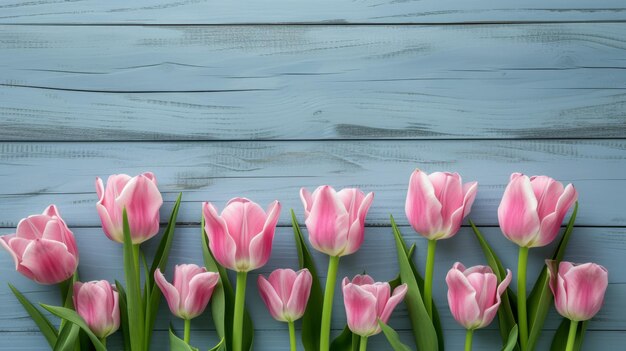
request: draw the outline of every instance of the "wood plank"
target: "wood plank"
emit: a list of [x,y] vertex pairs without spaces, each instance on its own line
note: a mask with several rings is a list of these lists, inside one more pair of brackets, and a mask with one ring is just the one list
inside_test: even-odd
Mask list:
[[601,21],[626,19],[624,3],[618,0],[572,0],[565,2],[529,0],[521,4],[512,0],[471,2],[426,0],[416,1],[367,0],[356,2],[345,0],[321,0],[313,2],[281,0],[263,1],[250,0],[223,2],[201,1],[145,0],[129,2],[121,0],[101,1],[93,0],[64,3],[61,8],[57,0],[45,0],[26,2],[15,0],[5,0],[0,3],[0,23],[117,23],[128,24],[147,23],[151,24],[166,23],[200,23],[204,24],[241,23],[429,23],[547,21]]
[[560,24],[432,26],[177,26],[138,27],[118,26],[0,26],[0,140],[66,140],[70,141],[312,139],[429,139],[626,138],[626,23],[605,23],[601,24]]
[[530,174],[547,174],[566,183],[573,182],[579,191],[581,207],[578,224],[594,226],[626,226],[626,216],[621,205],[626,197],[626,140],[599,140],[459,141],[368,141],[286,142],[280,141],[234,142],[43,143],[9,142],[0,144],[0,227],[14,227],[21,218],[40,211],[50,203],[56,203],[69,224],[75,226],[100,226],[100,221],[95,210],[96,197],[94,183],[95,176],[107,177],[111,173],[135,174],[149,170],[155,172],[166,200],[161,217],[166,218],[179,191],[184,193],[179,221],[198,224],[202,201],[213,201],[220,208],[232,197],[245,196],[265,204],[275,199],[281,200],[285,210],[280,221],[281,225],[290,224],[286,209],[294,208],[300,217],[303,209],[298,195],[301,187],[313,188],[322,184],[330,184],[338,188],[357,186],[366,191],[374,191],[376,196],[367,220],[368,225],[389,225],[389,214],[393,214],[401,224],[406,224],[404,205],[408,180],[416,166],[430,172],[443,170],[458,171],[466,181],[477,180],[480,184],[477,198],[470,217],[481,225],[497,225],[497,207],[510,174],[518,170]]

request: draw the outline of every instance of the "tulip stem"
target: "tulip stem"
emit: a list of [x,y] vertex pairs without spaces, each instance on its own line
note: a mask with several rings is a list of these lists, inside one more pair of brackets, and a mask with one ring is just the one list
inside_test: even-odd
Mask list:
[[295,326],[293,321],[288,321],[289,332],[290,344],[290,349],[291,351],[295,351],[297,350],[297,346],[295,330]]
[[367,346],[367,342],[368,338],[367,336],[361,336],[360,339],[360,344],[359,351],[366,351]]
[[526,301],[527,297],[526,292],[526,274],[529,248],[525,247],[520,247],[518,261],[518,273],[517,271],[518,279],[517,283],[518,297],[517,301],[518,303],[518,315],[520,336],[520,345],[521,351],[526,351],[527,349],[528,336],[527,321],[527,314]]
[[565,351],[573,351],[575,342],[578,324],[578,321],[576,321],[570,320],[570,325],[567,342]]
[[331,256],[329,259],[329,263],[324,296],[322,314],[322,318],[320,336],[320,351],[328,351],[329,349],[332,308],[337,272],[339,261],[339,256]]
[[189,319],[185,319],[184,322],[184,342],[189,345],[190,339],[190,324],[191,320]]
[[473,330],[474,329],[468,329],[466,333],[465,347],[465,351],[471,351],[472,349]]
[[428,314],[431,319],[433,315],[432,308],[432,287],[434,267],[435,258],[436,240],[428,240],[427,256],[424,285],[424,303]]
[[237,272],[237,277],[236,290],[234,311],[233,326],[232,336],[233,340],[233,351],[242,351],[243,327],[243,321],[245,302],[245,296],[246,284],[247,272]]

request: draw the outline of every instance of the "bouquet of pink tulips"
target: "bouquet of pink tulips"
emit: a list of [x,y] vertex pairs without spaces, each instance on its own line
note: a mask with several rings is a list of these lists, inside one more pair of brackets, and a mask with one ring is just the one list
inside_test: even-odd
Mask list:
[[[204,267],[193,264],[176,265],[170,281],[162,274],[166,269],[182,194],[178,197],[150,266],[140,246],[159,232],[162,198],[154,174],[146,173],[137,176],[111,175],[105,186],[100,178],[96,179],[97,209],[106,237],[121,244],[124,263],[124,282],[91,281],[82,283],[78,275],[79,257],[74,235],[53,204],[42,213],[20,220],[15,234],[2,235],[0,243],[13,257],[17,271],[40,284],[58,284],[62,293],[60,306],[40,305],[61,319],[58,327],[12,285],[13,292],[54,350],[106,349],[107,337],[122,328],[124,350],[140,351],[149,350],[156,316],[163,296],[173,315],[185,321],[182,338],[170,328],[170,349],[175,350],[198,350],[190,340],[191,321],[210,307],[219,342],[211,350],[248,351],[253,348],[254,324],[246,309],[246,283],[249,272],[264,266],[270,259],[274,234],[281,210],[280,202],[274,201],[265,209],[247,198],[234,198],[219,212],[216,206],[207,202],[202,204],[201,235],[199,240],[204,258]],[[287,324],[290,348],[295,351],[300,343],[306,351],[351,350],[366,351],[369,338],[382,332],[393,350],[410,350],[388,324],[394,308],[404,300],[408,312],[417,349],[423,351],[444,350],[444,334],[432,294],[435,269],[436,241],[454,237],[469,214],[478,189],[477,182],[463,183],[459,174],[443,172],[429,174],[417,169],[410,177],[405,208],[408,220],[413,229],[427,239],[427,253],[423,276],[413,258],[416,243],[408,246],[392,216],[391,223],[398,261],[398,277],[388,282],[378,282],[366,273],[344,278],[340,284],[347,324],[343,332],[332,340],[330,332],[333,313],[345,313],[332,310],[340,257],[357,253],[365,238],[365,220],[375,195],[352,188],[337,191],[328,185],[320,186],[312,193],[303,188],[300,192],[310,247],[328,256],[328,271],[323,289],[309,248],[293,211],[291,215],[299,262],[298,271],[288,268],[274,270],[267,278],[261,275],[257,277],[258,292],[273,318]],[[563,261],[565,249],[572,234],[577,210],[577,192],[571,184],[565,185],[547,176],[529,177],[515,172],[505,190],[497,215],[504,236],[519,246],[516,293],[510,288],[513,273],[504,266],[477,227],[469,221],[485,257],[486,264],[467,268],[458,261],[444,276],[448,289],[447,300],[453,318],[467,330],[465,348],[471,351],[474,332],[490,324],[497,316],[504,350],[534,350],[551,303],[564,318],[553,339],[553,350],[580,350],[587,323],[601,308],[608,283],[607,269],[594,263],[576,264]],[[547,245],[557,239],[563,221],[571,206],[574,210],[553,254],[549,258],[528,295],[526,276],[529,248]],[[296,339],[296,322],[301,319],[301,342]],[[236,272],[236,281],[231,283],[227,270]]]

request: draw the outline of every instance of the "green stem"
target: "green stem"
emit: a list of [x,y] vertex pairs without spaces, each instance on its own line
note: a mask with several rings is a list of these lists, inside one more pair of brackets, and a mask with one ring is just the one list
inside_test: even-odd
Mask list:
[[360,338],[360,342],[359,351],[366,351],[367,346],[367,342],[368,338],[367,336],[361,336]]
[[134,262],[135,273],[138,279],[138,283],[139,287],[141,287],[140,268],[140,245],[138,244],[133,244],[132,247],[133,248]]
[[576,321],[570,320],[570,325],[568,337],[565,351],[573,351],[577,332],[578,322],[579,321]]
[[189,345],[190,339],[190,325],[191,319],[185,319],[184,322],[184,342],[188,345]]
[[437,240],[428,240],[427,256],[426,267],[424,285],[424,302],[426,310],[431,320],[433,315],[432,310],[432,285],[434,268],[435,254]]
[[237,272],[237,277],[236,290],[234,311],[233,326],[232,336],[233,340],[233,351],[242,351],[243,331],[243,320],[245,304],[245,296],[246,284],[247,272]]
[[331,256],[329,259],[329,263],[324,296],[322,314],[322,318],[320,336],[320,351],[328,351],[330,343],[330,332],[333,300],[338,266],[339,262],[339,256]]
[[471,351],[472,349],[473,330],[474,329],[468,329],[466,333],[465,347],[465,351]]
[[297,346],[295,330],[295,326],[293,321],[288,321],[289,332],[290,344],[290,349],[291,351],[295,351],[297,350]]
[[528,333],[527,317],[526,298],[527,300],[526,291],[526,274],[529,248],[525,247],[520,247],[518,261],[518,269],[517,273],[518,277],[517,285],[518,295],[518,314],[520,337],[520,345],[521,351],[527,351]]
[[102,345],[106,347],[106,337],[102,337],[104,338],[99,338],[99,342],[100,341]]

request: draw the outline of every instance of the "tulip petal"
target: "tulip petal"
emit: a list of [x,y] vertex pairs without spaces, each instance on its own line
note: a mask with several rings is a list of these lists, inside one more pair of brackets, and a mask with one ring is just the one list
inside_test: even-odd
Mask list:
[[463,273],[455,269],[451,269],[446,276],[446,280],[448,287],[448,301],[451,312],[456,321],[467,329],[472,329],[476,327],[476,322],[480,317],[480,310],[476,300],[476,292]]
[[180,296],[176,288],[166,280],[159,268],[156,269],[154,273],[155,282],[160,289],[167,302],[171,312],[175,315],[182,318],[180,314]]
[[510,270],[507,269],[507,275],[503,281],[498,285],[496,294],[495,295],[495,302],[489,307],[484,310],[481,324],[476,328],[482,328],[488,325],[492,322],[496,315],[499,307],[501,303],[501,296],[507,288],[512,278],[512,274]]
[[31,240],[38,239],[42,238],[46,225],[50,219],[50,217],[42,214],[43,215],[33,215],[23,219],[19,221],[16,231],[16,235],[22,238]]
[[126,209],[132,238],[134,244],[138,244],[156,235],[159,229],[159,210],[163,202],[162,195],[153,181],[143,175],[139,175],[131,179],[126,185],[116,200],[116,205],[121,209]]
[[441,206],[441,210],[440,215],[442,219],[442,227],[450,227],[450,219],[453,213],[460,209],[461,209],[461,216],[463,213],[463,203],[464,195],[462,181],[460,175],[456,173],[442,172],[434,172],[428,176],[434,188],[435,197],[438,199]]
[[348,237],[347,246],[341,254],[343,256],[351,254],[357,251],[361,246],[364,240],[364,226],[365,218],[372,203],[374,194],[370,192],[366,196],[362,198],[358,211],[350,210],[356,212],[355,219],[350,222],[351,223],[350,228],[348,232]]
[[34,279],[34,274],[26,267],[20,264],[24,252],[30,243],[34,242],[31,240],[20,238],[15,236],[15,234],[8,234],[10,235],[1,236],[0,244],[10,253],[14,260],[16,270],[21,273],[25,276],[30,279]]
[[299,319],[305,312],[310,293],[312,282],[312,274],[306,269],[301,269],[298,273],[292,287],[290,296],[287,301],[286,305],[286,309],[291,314],[292,320]]
[[512,179],[505,190],[502,200],[498,209],[498,215],[499,223],[503,233],[508,239],[521,246],[526,246],[534,239],[540,228],[540,222],[537,213],[537,202],[528,176],[518,175],[520,176],[512,176]]
[[63,221],[57,217],[54,219],[49,220],[45,227],[42,237],[44,239],[52,240],[60,242],[66,245],[69,252],[78,258],[78,251],[73,234]]
[[[382,322],[387,323],[392,313],[395,308],[404,298],[408,290],[407,284],[402,284],[395,288],[390,298],[387,300],[383,310],[379,318]],[[378,328],[376,332],[380,332],[380,328]]]
[[214,272],[206,272],[205,272],[194,275],[191,279],[188,284],[189,293],[184,302],[183,309],[186,313],[189,319],[194,318],[202,313],[205,309],[219,280],[219,274]]
[[190,293],[189,283],[192,278],[199,274],[206,272],[206,270],[204,267],[200,267],[194,264],[183,264],[175,266],[173,284],[175,288],[178,292],[180,300],[180,307],[182,308]]
[[435,189],[428,176],[420,170],[416,170],[411,174],[407,195],[405,206],[405,211],[408,219],[415,231],[424,236],[428,237],[437,234],[441,227],[443,221],[441,215],[442,205],[435,195]]
[[27,246],[23,254],[21,265],[27,268],[33,273],[35,281],[41,284],[55,284],[65,280],[72,276],[76,269],[77,265],[77,260],[68,250],[65,244],[55,241],[43,239],[37,239]]
[[567,308],[569,312],[569,318],[576,321],[581,321],[590,319],[599,311],[603,303],[605,292],[608,285],[608,273],[604,267],[591,263],[585,263],[574,267],[564,274],[562,274],[563,279],[566,283],[567,304]]
[[311,193],[305,188],[301,188],[300,191],[300,196],[302,203],[304,207],[305,220],[307,219],[310,213],[312,207],[313,201],[313,199]]
[[541,247],[549,244],[557,237],[560,230],[561,225],[566,214],[569,209],[577,199],[577,192],[571,184],[569,184],[562,193],[555,206],[554,211],[543,218],[540,228],[541,235],[533,242],[531,247]]
[[[352,284],[358,285],[360,286],[364,285],[373,284],[375,283],[374,279],[370,276],[366,274],[361,275],[359,274],[360,275],[355,275],[352,280]],[[346,282],[350,282],[349,280]]]
[[287,321],[284,317],[283,310],[283,303],[281,299],[270,282],[261,275],[259,275],[257,282],[259,291],[262,299],[270,312],[273,318],[280,321]]
[[376,311],[376,298],[370,293],[361,288],[360,286],[352,284],[348,284],[343,287],[344,301],[347,317],[348,326],[352,332],[361,336],[369,336],[376,332],[378,327]]
[[205,231],[209,240],[209,247],[216,260],[223,266],[230,269],[236,269],[236,262],[235,258],[236,254],[236,244],[234,240],[229,234],[227,224],[217,213],[217,211],[214,206],[210,203],[205,202],[203,205],[203,210],[205,221]]
[[264,224],[259,234],[252,238],[249,245],[250,259],[250,270],[264,266],[270,258],[275,229],[280,215],[281,205],[278,201],[273,201],[268,210],[267,217],[265,217],[265,213],[263,213],[263,218],[265,218]]
[[463,218],[465,218],[470,212],[475,199],[477,193],[478,183],[475,181],[467,183],[466,182],[463,186],[464,197],[463,202]]
[[336,256],[342,253],[346,247],[348,239],[349,223],[349,215],[343,204],[336,195],[336,191],[329,186],[321,186],[313,196],[314,200],[309,216],[305,222],[309,232],[309,239],[313,247],[319,251],[323,252],[332,256]]
[[532,176],[530,179],[534,194],[538,202],[537,211],[540,219],[542,219],[555,210],[558,199],[563,192],[563,185],[559,182],[548,176]]
[[270,275],[268,280],[273,287],[276,292],[281,300],[285,302],[289,300],[289,299],[292,294],[293,285],[297,278],[297,273],[290,269],[275,269]]

